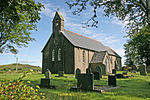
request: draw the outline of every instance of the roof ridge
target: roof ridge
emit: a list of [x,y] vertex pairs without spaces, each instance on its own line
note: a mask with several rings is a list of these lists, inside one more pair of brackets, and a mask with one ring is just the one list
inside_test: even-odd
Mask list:
[[71,30],[63,29],[65,30],[75,34],[86,38],[89,39],[93,40],[100,43],[104,46],[100,41],[96,40],[86,36],[81,35],[81,34],[70,31]]

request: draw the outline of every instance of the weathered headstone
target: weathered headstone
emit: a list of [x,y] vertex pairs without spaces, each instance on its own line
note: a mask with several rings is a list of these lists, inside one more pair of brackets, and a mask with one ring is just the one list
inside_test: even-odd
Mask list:
[[76,69],[76,73],[75,77],[78,78],[78,76],[81,72],[82,71],[78,68]]
[[124,75],[122,74],[115,74],[116,78],[124,78]]
[[150,73],[150,66],[148,66],[146,67],[147,73]]
[[64,75],[64,71],[58,71],[58,75],[59,77],[63,77]]
[[43,88],[49,88],[50,86],[50,81],[51,73],[48,68],[47,70],[44,75],[45,75],[45,78],[41,78],[41,82],[40,87]]
[[108,85],[111,86],[117,86],[116,77],[115,75],[108,75]]
[[94,80],[100,80],[100,77],[99,72],[93,72],[94,78]]
[[100,73],[99,74],[99,77],[102,78],[102,72],[101,67],[97,66],[96,68],[96,72]]
[[50,79],[48,78],[41,78],[41,82],[40,87],[43,88],[49,88],[50,86]]
[[83,90],[90,91],[94,89],[94,85],[93,80],[94,77],[93,74],[80,74],[78,75],[77,84],[77,88]]
[[126,75],[127,75],[128,72],[126,71],[121,74]]
[[146,66],[142,65],[144,66],[140,66],[140,75],[142,75],[146,76],[147,75]]
[[116,74],[117,70],[116,72],[116,69],[112,69],[112,74]]
[[90,74],[91,72],[90,68],[87,68],[86,70],[86,74]]
[[48,79],[51,77],[51,73],[49,69],[47,69],[47,71],[45,73],[45,78]]

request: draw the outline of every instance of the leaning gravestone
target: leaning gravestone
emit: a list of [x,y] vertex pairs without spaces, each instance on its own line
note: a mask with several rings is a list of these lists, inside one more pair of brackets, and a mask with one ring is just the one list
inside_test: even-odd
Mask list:
[[116,76],[114,75],[108,75],[108,85],[111,86],[116,86],[117,85],[116,82],[117,84],[116,80]]
[[100,80],[100,77],[99,72],[93,72],[94,78],[94,80]]
[[50,76],[51,74],[49,70],[47,68],[47,71],[45,73],[45,78],[41,78],[41,82],[40,87],[43,88],[50,88]]
[[144,65],[140,67],[140,75],[145,75],[145,77],[147,73],[146,70],[146,65],[145,67]]
[[77,88],[83,90],[90,91],[94,89],[94,86],[93,77],[94,79],[93,74],[80,74],[78,75],[77,84]]
[[75,77],[78,78],[78,76],[81,72],[82,71],[78,68],[76,69],[76,73]]
[[58,71],[58,77],[63,77],[64,75],[64,71]]
[[112,74],[116,74],[117,70],[116,72],[116,69],[112,69]]

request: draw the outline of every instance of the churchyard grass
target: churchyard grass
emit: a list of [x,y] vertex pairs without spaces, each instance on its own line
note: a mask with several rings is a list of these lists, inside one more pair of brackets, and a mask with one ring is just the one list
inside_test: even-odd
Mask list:
[[[142,76],[138,74],[140,73],[129,73],[130,78],[121,79],[117,79],[117,86],[120,86],[120,88],[109,92],[100,93],[94,92],[73,92],[69,91],[70,87],[73,87],[77,85],[77,80],[76,80],[74,75],[70,75],[66,74],[64,76],[66,77],[54,77],[58,75],[55,74],[52,74],[51,81],[51,85],[57,86],[56,87],[56,89],[40,89],[40,92],[44,92],[46,95],[48,100],[150,100],[150,84],[149,86],[150,80],[150,74],[147,75],[149,76]],[[27,75],[27,77],[23,79],[26,80],[30,80],[32,86],[37,86],[35,85],[40,84],[40,79],[45,77],[40,73],[34,73]],[[15,80],[19,78],[19,76],[23,73],[0,73],[0,81],[13,80]],[[103,78],[99,80],[94,80],[94,85],[96,85],[107,86],[108,82],[107,76],[103,76]],[[123,73],[121,72],[116,72],[119,73]]]

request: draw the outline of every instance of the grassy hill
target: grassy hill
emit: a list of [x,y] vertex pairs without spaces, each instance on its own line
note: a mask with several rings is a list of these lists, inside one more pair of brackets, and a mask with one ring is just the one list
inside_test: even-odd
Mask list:
[[3,71],[12,72],[16,71],[16,69],[17,67],[17,71],[20,72],[27,71],[31,69],[34,71],[39,72],[41,71],[41,67],[31,65],[27,64],[19,64],[13,63],[15,64],[1,65],[0,66],[0,71],[3,72]]

